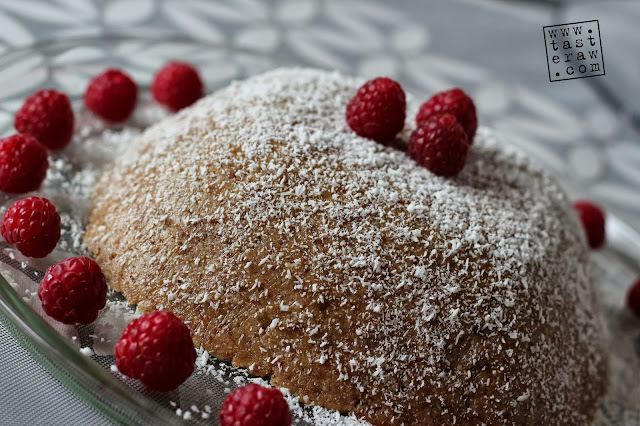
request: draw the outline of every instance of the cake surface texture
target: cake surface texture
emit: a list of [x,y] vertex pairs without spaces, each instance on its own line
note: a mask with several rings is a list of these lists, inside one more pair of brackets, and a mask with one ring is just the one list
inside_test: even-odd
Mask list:
[[359,137],[347,127],[344,109],[362,81],[319,70],[279,69],[230,85],[147,130],[102,175],[96,185],[85,241],[113,286],[143,311],[171,310],[189,325],[195,345],[288,389],[306,402],[354,414],[374,424],[437,425],[517,424],[578,425],[590,424],[606,378],[603,336],[587,246],[577,217],[559,184],[524,155],[498,142],[488,129],[479,128],[464,170],[454,178],[441,178],[416,164],[403,150],[414,125],[410,107],[405,128],[392,147]]

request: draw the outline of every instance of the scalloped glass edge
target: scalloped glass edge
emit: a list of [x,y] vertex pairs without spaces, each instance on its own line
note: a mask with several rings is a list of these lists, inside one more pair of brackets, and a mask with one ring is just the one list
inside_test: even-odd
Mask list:
[[[9,332],[22,346],[33,357],[56,379],[73,392],[77,396],[110,420],[117,424],[136,424],[138,420],[144,420],[144,424],[170,425],[183,422],[172,412],[151,402],[145,397],[121,382],[88,357],[84,355],[28,306],[10,286],[0,273],[0,319]],[[106,401],[118,401],[119,410],[109,403]]]

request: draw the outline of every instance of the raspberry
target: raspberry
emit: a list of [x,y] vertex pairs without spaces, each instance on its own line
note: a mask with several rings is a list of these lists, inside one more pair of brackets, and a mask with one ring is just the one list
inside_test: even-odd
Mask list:
[[120,70],[114,69],[108,69],[108,70],[92,79],[88,86],[84,96],[85,104],[89,110],[98,116],[108,121],[117,123],[125,121],[130,117],[134,110],[137,102],[138,90],[136,83],[130,77]]
[[25,193],[36,190],[39,188],[46,176],[46,173],[49,165],[47,152],[46,148],[31,136],[23,134],[18,134],[0,140],[0,190],[9,193]]
[[632,285],[629,290],[627,296],[627,305],[632,312],[638,317],[640,318],[640,278],[638,278]]
[[438,93],[422,104],[417,114],[416,119],[417,126],[419,127],[433,115],[447,113],[454,115],[465,131],[470,145],[473,143],[473,139],[477,128],[477,122],[476,109],[472,99],[462,90],[458,88],[454,88],[443,92]]
[[4,213],[0,228],[0,233],[7,243],[15,246],[25,256],[36,258],[46,257],[56,246],[60,238],[60,225],[61,221],[54,205],[48,199],[33,196],[16,202]]
[[98,264],[93,260],[86,257],[70,258],[47,269],[38,289],[38,296],[42,302],[42,306],[46,314],[59,321],[66,324],[89,324],[97,318],[99,312],[106,304],[107,287],[106,280]]
[[177,111],[192,104],[203,96],[204,90],[202,81],[196,69],[189,64],[183,62],[173,61],[164,66],[156,75],[151,87],[152,94],[157,101],[172,110]]
[[468,136],[452,114],[443,114],[431,117],[412,133],[408,148],[408,153],[413,159],[436,175],[448,177],[458,174],[464,167],[469,149]]
[[292,417],[289,407],[282,394],[278,389],[272,388],[266,388],[254,383],[237,389],[226,397],[219,413],[219,418],[220,426],[288,426],[292,424]]
[[157,311],[142,316],[129,323],[115,347],[116,365],[121,374],[140,380],[150,391],[173,391],[193,373],[196,354],[190,332],[186,325],[170,311]]
[[351,129],[360,136],[380,142],[389,142],[402,130],[405,121],[406,107],[405,94],[400,84],[388,78],[377,78],[367,82],[359,88],[356,94],[347,105],[346,118]]
[[573,207],[578,213],[582,223],[587,239],[589,246],[593,249],[601,248],[605,241],[605,215],[603,210],[597,205],[589,201],[580,201],[574,202]]
[[66,94],[53,90],[41,90],[29,96],[15,116],[14,126],[19,132],[29,134],[36,138],[40,143],[53,150],[59,150],[65,148],[72,139],[74,127],[74,116],[69,99]]

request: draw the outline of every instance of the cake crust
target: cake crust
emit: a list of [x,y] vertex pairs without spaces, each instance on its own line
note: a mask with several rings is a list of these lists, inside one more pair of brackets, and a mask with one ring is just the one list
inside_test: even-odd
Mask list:
[[408,120],[395,148],[357,137],[345,124],[344,111],[360,82],[335,73],[300,69],[281,69],[235,83],[147,130],[103,174],[96,185],[85,241],[114,288],[145,312],[168,309],[187,322],[197,346],[286,388],[303,401],[354,414],[374,424],[589,424],[605,382],[605,359],[596,297],[585,238],[566,195],[549,175],[518,153],[499,144],[487,129],[479,129],[464,170],[455,178],[439,178],[416,164],[402,150],[414,123]]

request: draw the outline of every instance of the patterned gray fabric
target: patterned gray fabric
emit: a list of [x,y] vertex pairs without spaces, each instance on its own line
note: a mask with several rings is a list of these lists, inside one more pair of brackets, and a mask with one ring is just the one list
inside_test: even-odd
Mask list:
[[[11,334],[6,327],[0,324],[0,363],[3,367],[0,371],[0,424],[7,425],[64,425],[89,424],[98,426],[112,424],[92,408],[82,402],[80,398],[58,383],[36,360],[32,358]],[[0,315],[0,322],[7,325],[7,320]]]

